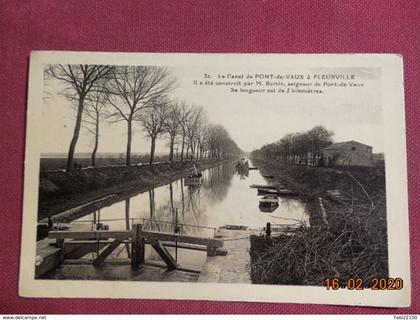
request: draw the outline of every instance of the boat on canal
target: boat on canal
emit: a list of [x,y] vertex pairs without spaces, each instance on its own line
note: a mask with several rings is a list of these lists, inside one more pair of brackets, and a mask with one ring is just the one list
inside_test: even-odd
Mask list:
[[270,179],[274,179],[274,175],[261,175],[265,178]]
[[249,162],[244,158],[242,158],[236,163],[235,168],[238,172],[245,172],[249,170],[250,169],[249,164]]
[[252,184],[251,183],[250,188],[265,189],[269,189],[276,190],[277,188],[275,186],[269,185],[256,184]]
[[287,189],[280,189],[262,188],[258,188],[258,195],[267,195],[286,196],[297,196],[298,194],[297,192]]
[[276,195],[278,194],[278,190],[277,189],[265,188],[258,188],[257,191],[258,191],[258,195]]
[[202,173],[198,170],[195,164],[193,164],[193,169],[190,175],[184,178],[184,185],[186,186],[197,187],[201,186],[201,185],[203,181],[203,177]]
[[229,230],[247,230],[248,228],[248,226],[240,225],[224,225],[223,228]]
[[262,212],[273,212],[279,205],[279,198],[275,195],[266,195],[262,197],[259,202],[259,207]]

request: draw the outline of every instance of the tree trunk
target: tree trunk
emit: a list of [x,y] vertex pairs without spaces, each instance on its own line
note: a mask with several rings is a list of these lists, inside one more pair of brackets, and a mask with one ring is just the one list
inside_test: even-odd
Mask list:
[[174,144],[175,136],[171,136],[170,139],[170,146],[169,161],[172,162],[173,162],[173,156],[174,148]]
[[132,135],[132,124],[131,117],[127,122],[127,138],[126,157],[126,166],[130,166],[131,164],[131,153]]
[[195,155],[195,150],[196,144],[193,142],[192,141],[191,148],[191,156],[194,157]]
[[198,140],[195,144],[194,150],[195,152],[194,151],[194,156],[198,161],[199,157],[199,145]]
[[98,112],[96,116],[95,133],[95,141],[94,146],[91,157],[91,163],[92,167],[95,167],[96,152],[97,152],[99,140],[99,114]]
[[74,128],[73,135],[69,148],[66,167],[66,171],[69,171],[73,169],[73,163],[75,150],[79,135],[80,131],[83,112],[84,106],[84,95],[80,95],[79,97],[78,110],[76,119],[76,123]]
[[181,154],[181,160],[182,162],[184,158],[184,154],[185,140],[185,135],[184,133],[182,139]]
[[151,144],[150,157],[149,164],[151,165],[153,163],[154,159],[155,148],[156,142],[156,136],[152,136],[151,139]]

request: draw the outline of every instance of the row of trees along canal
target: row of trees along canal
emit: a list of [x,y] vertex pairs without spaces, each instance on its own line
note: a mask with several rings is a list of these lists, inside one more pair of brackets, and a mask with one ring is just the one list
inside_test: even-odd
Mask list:
[[174,99],[170,95],[176,87],[176,79],[171,73],[168,68],[152,66],[119,66],[97,65],[63,65],[59,64],[46,66],[45,73],[45,79],[58,79],[65,87],[59,93],[67,98],[76,110],[75,124],[68,152],[66,170],[72,170],[76,147],[82,126],[94,135],[94,144],[91,156],[91,164],[95,167],[95,159],[99,144],[101,125],[104,121],[110,124],[121,122],[125,122],[127,126],[126,147],[126,166],[131,164],[132,143],[134,126],[139,125],[151,142],[150,151],[150,165],[154,160],[156,142],[157,138],[166,138],[169,143],[169,161],[175,161],[174,148],[175,144],[180,144],[180,161],[191,158],[200,159],[220,159],[236,155],[242,152],[223,126],[209,123],[203,107]]
[[284,162],[311,165],[320,165],[322,161],[322,157],[321,150],[333,143],[333,138],[334,133],[321,126],[316,126],[307,131],[287,134],[278,141],[274,143],[266,144],[259,149],[253,151],[253,156],[263,156],[263,158],[280,160]]

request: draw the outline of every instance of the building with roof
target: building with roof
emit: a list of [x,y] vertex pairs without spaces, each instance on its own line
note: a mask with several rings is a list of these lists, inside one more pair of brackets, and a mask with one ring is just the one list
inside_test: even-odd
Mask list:
[[368,145],[352,140],[343,142],[335,143],[327,147],[322,150],[323,158],[325,165],[330,166],[354,166],[373,167],[373,162],[372,147]]

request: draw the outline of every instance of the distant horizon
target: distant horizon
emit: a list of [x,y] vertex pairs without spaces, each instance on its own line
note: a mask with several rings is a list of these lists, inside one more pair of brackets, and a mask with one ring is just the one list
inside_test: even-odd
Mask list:
[[[67,158],[67,152],[41,152],[41,158]],[[125,157],[125,152],[109,152],[103,151],[105,152],[99,152],[96,154],[96,158],[106,157],[111,158],[116,158],[121,156]],[[76,152],[73,158],[91,158],[91,153],[89,152]],[[148,156],[151,152],[132,152],[131,157],[142,156]],[[158,157],[163,156],[168,156],[170,152],[158,152],[154,155]],[[379,152],[375,152],[372,149],[372,154],[384,154],[383,150]],[[255,150],[250,151],[246,151],[242,150],[244,154],[250,154]],[[344,141],[337,141],[332,143],[346,142]],[[349,139],[345,141],[350,141]]]

